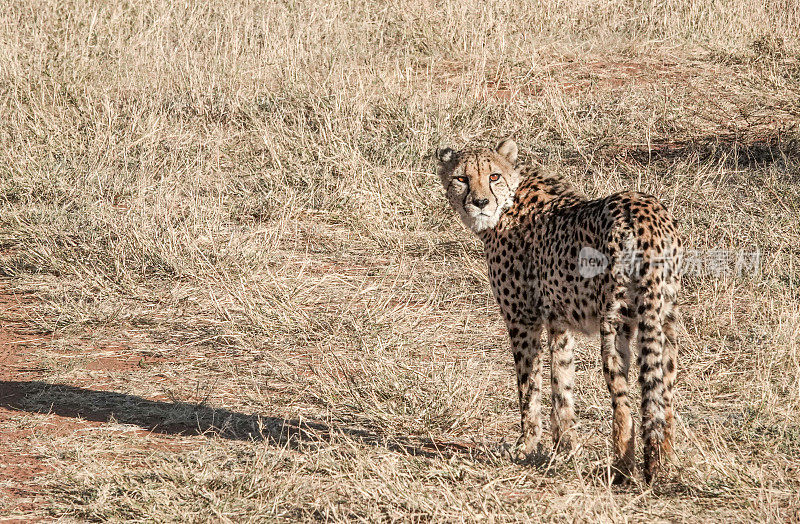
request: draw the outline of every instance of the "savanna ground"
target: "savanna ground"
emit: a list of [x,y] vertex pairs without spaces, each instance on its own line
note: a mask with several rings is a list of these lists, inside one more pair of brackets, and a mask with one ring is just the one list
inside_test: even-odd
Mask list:
[[[488,3],[355,0],[318,2],[12,0],[0,6],[0,453],[0,515],[23,519],[167,521],[356,520],[797,521],[800,512],[800,6],[792,0],[586,0]],[[582,446],[574,457],[549,456],[530,466],[511,463],[499,453],[503,439],[513,442],[519,434],[515,382],[506,334],[487,284],[481,246],[458,222],[442,196],[430,155],[438,145],[491,144],[510,134],[516,138],[526,158],[552,166],[592,197],[628,188],[654,193],[675,213],[690,250],[762,253],[757,271],[707,271],[686,276],[678,393],[677,457],[660,483],[610,488],[604,474],[609,464],[610,404],[600,370],[597,340],[580,339],[576,398]]]

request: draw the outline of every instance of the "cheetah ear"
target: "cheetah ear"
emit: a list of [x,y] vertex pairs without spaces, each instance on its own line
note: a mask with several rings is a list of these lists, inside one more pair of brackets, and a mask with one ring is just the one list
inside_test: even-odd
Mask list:
[[516,165],[517,160],[518,156],[518,148],[514,140],[509,138],[500,142],[496,148],[496,152],[500,155],[506,158],[512,165]]
[[450,148],[443,148],[437,149],[436,156],[440,163],[446,164],[452,161],[455,151]]

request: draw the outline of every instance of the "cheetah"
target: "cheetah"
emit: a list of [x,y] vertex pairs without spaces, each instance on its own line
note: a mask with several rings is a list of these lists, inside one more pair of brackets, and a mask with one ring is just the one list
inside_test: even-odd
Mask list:
[[558,176],[539,167],[518,163],[518,146],[510,139],[501,142],[495,149],[475,147],[458,151],[448,148],[437,150],[438,172],[448,200],[465,225],[483,240],[492,290],[507,327],[516,368],[522,431],[513,455],[520,460],[529,459],[540,444],[542,433],[541,406],[543,334],[549,343],[551,362],[551,432],[557,451],[572,450],[577,442],[575,435],[573,333],[600,334],[600,351],[603,374],[611,397],[614,459],[612,466],[615,484],[632,480],[635,467],[635,440],[628,381],[632,340],[638,346],[639,381],[642,392],[641,409],[644,450],[643,474],[648,484],[658,472],[663,456],[672,454],[675,426],[673,399],[677,353],[675,341],[682,248],[674,220],[656,197],[638,192],[622,192],[594,200],[587,199]]

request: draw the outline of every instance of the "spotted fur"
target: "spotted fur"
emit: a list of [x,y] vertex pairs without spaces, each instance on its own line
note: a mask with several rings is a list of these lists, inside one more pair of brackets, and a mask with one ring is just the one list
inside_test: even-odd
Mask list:
[[[674,341],[682,250],[674,221],[661,203],[651,195],[627,191],[591,201],[581,195],[562,179],[539,168],[517,164],[517,145],[508,139],[493,149],[439,150],[439,175],[448,199],[465,224],[483,240],[492,289],[508,328],[517,374],[522,433],[517,447],[517,458],[527,458],[537,447],[541,438],[542,343],[545,332],[551,354],[551,433],[558,448],[569,450],[575,445],[573,333],[600,334],[600,351],[603,374],[611,396],[615,481],[630,479],[634,469],[634,424],[631,413],[628,379],[632,340],[638,345],[645,478],[649,482],[658,471],[662,455],[672,451],[674,434],[673,397],[677,352]],[[596,264],[588,263],[594,255]]]

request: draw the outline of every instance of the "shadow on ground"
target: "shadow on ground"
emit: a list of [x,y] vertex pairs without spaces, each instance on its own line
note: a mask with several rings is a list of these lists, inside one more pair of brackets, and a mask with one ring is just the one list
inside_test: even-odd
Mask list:
[[430,439],[413,439],[409,437],[387,437],[367,430],[327,425],[319,421],[280,418],[255,414],[245,414],[201,404],[152,400],[133,395],[109,391],[101,391],[60,384],[54,384],[38,381],[0,381],[0,407],[32,413],[52,414],[62,417],[78,418],[89,421],[132,425],[158,434],[192,436],[215,436],[230,440],[253,441],[266,441],[272,444],[296,449],[304,444],[330,441],[338,434],[358,440],[365,444],[384,447],[393,451],[425,457],[447,457],[459,454],[474,456],[475,446],[469,443],[437,442]]
[[800,160],[800,141],[796,131],[787,133],[773,130],[767,132],[742,134],[730,133],[697,137],[692,139],[654,142],[648,147],[623,149],[612,156],[616,159],[631,159],[645,165],[658,160],[669,161],[694,157],[701,161],[721,161],[733,168],[756,167],[785,162],[790,159],[795,161]]
[[[773,165],[784,166],[790,162],[795,163],[800,162],[800,127],[796,125],[786,130],[766,129],[746,130],[742,132],[725,132],[714,134],[656,140],[647,145],[620,144],[613,140],[598,142],[596,149],[590,153],[591,161],[603,164],[634,163],[641,165],[648,165],[659,162],[671,162],[690,159],[700,162],[720,162],[732,169],[755,168]],[[577,150],[564,151],[562,160],[568,165],[584,165],[587,160],[585,153]]]

